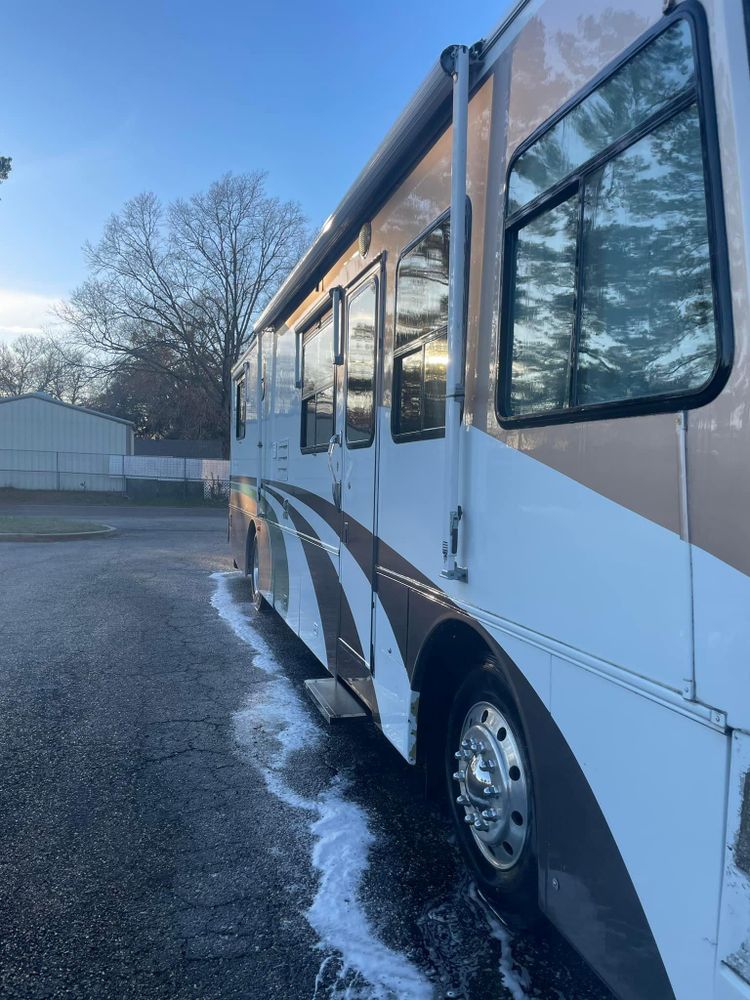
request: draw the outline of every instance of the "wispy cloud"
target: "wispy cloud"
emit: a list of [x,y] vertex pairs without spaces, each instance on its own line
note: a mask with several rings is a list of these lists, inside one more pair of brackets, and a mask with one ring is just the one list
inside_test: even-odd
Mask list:
[[23,334],[40,334],[54,323],[55,319],[53,309],[61,300],[57,297],[36,293],[0,288],[0,341],[7,341]]

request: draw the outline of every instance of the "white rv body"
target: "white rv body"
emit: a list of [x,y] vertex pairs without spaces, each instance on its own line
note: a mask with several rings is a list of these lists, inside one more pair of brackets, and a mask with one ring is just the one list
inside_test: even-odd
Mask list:
[[[422,761],[444,718],[439,710],[466,650],[485,649],[507,669],[531,749],[538,825],[540,906],[620,998],[750,999],[750,531],[747,512],[750,493],[750,257],[750,80],[747,8],[738,0],[677,3],[666,15],[656,0],[545,2],[520,3],[492,36],[470,52],[466,175],[455,185],[451,77],[436,69],[256,325],[253,340],[237,367],[231,469],[230,536],[235,563],[248,574],[254,545],[258,547],[260,592],[327,668],[357,696],[408,762]],[[710,377],[670,391],[581,405],[579,392],[613,383],[607,363],[571,390],[563,408],[533,408],[538,384],[520,363],[522,296],[542,277],[527,278],[525,253],[562,254],[559,231],[535,234],[534,227],[580,196],[579,246],[601,221],[618,170],[622,189],[645,179],[649,154],[672,127],[679,136],[700,135],[700,153],[680,164],[686,185],[702,163],[710,275],[703,301],[678,304],[705,325],[709,298],[717,340]],[[509,189],[525,153],[536,154],[557,125],[600,105],[605,87],[639,75],[628,68],[671,39],[694,72],[648,119],[557,180],[518,208]],[[447,453],[445,426],[434,425],[445,367],[456,362],[440,327],[411,337],[422,313],[398,313],[430,257],[424,246],[458,242],[449,221],[464,190],[467,210],[464,256],[466,300],[455,459]],[[596,253],[576,249],[572,365],[582,366],[586,280],[580,260],[615,259],[618,242],[602,240]],[[672,277],[671,251],[689,232],[654,222]],[[606,355],[616,338],[604,323],[598,350]],[[453,494],[460,509],[453,538],[447,527]],[[689,352],[700,334],[687,333],[681,348]],[[663,280],[652,260],[648,280]],[[622,208],[610,226],[627,225]],[[663,201],[682,196],[673,183]],[[640,383],[635,371],[622,384]]]

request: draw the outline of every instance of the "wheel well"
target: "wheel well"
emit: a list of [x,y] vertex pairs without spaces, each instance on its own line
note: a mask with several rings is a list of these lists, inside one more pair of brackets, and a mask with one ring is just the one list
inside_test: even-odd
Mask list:
[[423,645],[416,664],[414,687],[420,692],[417,725],[417,760],[424,766],[428,792],[433,793],[442,786],[443,744],[450,707],[455,693],[471,667],[480,664],[493,652],[485,639],[466,622],[451,619],[438,625]]

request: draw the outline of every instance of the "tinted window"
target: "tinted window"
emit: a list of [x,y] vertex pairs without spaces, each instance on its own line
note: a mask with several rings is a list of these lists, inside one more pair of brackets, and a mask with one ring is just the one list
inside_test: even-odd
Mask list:
[[678,95],[694,84],[694,65],[690,27],[681,19],[634,56],[598,88],[572,109],[516,160],[509,181],[509,213],[514,212],[556,184],[591,158],[665,107]]
[[334,432],[334,378],[333,351],[333,327],[330,321],[316,331],[306,334],[303,341],[302,365],[303,369],[301,443],[302,450],[325,450]]
[[347,383],[346,406],[346,439],[350,445],[368,443],[373,440],[375,415],[374,396],[377,313],[377,286],[373,281],[356,294],[349,304],[348,315]]
[[399,359],[399,375],[398,384],[399,388],[397,409],[398,415],[398,432],[404,434],[421,432],[422,426],[422,399],[423,351],[420,347],[418,350]]
[[430,334],[447,324],[448,302],[449,222],[446,220],[436,227],[403,257],[399,263],[397,281],[396,349],[403,348],[416,339]]
[[245,389],[245,378],[243,377],[236,383],[235,402],[235,435],[237,439],[244,438],[245,434],[246,414]]
[[586,186],[583,286],[577,402],[589,403],[649,396],[698,388],[710,378],[717,357],[704,181],[697,110],[694,105],[624,152],[591,177]]
[[516,263],[512,305],[513,319],[511,410],[516,414],[563,407],[567,403],[575,289],[576,241],[579,208],[577,199],[570,199],[534,218],[517,232],[515,249]]
[[[513,172],[538,146],[578,134],[584,112],[599,123],[591,132],[605,148],[586,147],[586,157],[600,153],[595,163],[569,178],[564,202],[552,192],[548,203],[535,203],[526,214],[515,215],[508,232],[510,274],[508,311],[509,369],[502,380],[505,415],[520,416],[694,392],[709,383],[719,354],[713,297],[701,131],[694,91],[689,90],[694,81],[690,28],[679,20],[562,119],[518,160]],[[657,118],[646,134],[607,150],[606,143],[640,124],[653,107],[649,96],[657,85],[661,87]],[[536,176],[540,184],[558,181],[540,170]],[[569,155],[566,164],[582,158]]]
[[440,338],[427,342],[424,349],[424,416],[423,423],[424,429],[443,428],[445,420],[446,372],[448,356],[447,336],[445,332]]
[[254,348],[249,355],[247,373],[246,410],[246,423],[251,423],[257,419],[257,353]]
[[303,344],[303,395],[313,394],[333,382],[333,325],[329,322],[324,326],[306,339]]
[[394,434],[400,437],[438,434],[444,428],[447,355],[448,288],[449,260],[449,220],[443,220],[402,257],[397,272],[396,307],[396,341],[394,353],[394,401],[393,424]]

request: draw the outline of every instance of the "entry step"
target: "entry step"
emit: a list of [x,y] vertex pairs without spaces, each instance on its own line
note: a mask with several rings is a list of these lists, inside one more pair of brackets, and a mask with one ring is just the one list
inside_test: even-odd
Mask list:
[[317,679],[309,679],[304,682],[308,694],[327,722],[366,717],[367,713],[360,704],[345,687],[333,677],[328,677]]

